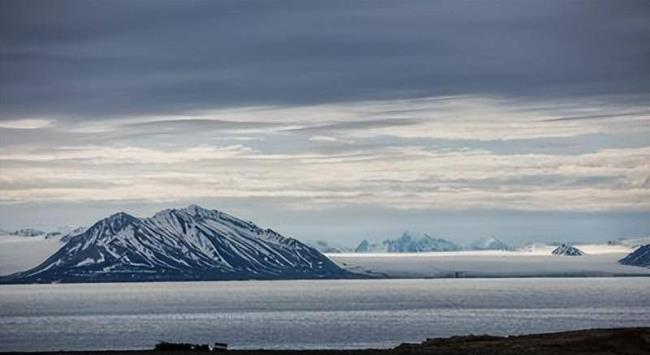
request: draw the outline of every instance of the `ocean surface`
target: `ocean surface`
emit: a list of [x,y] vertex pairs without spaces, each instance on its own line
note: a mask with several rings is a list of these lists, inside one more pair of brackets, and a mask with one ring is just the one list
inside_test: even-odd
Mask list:
[[511,279],[445,279],[228,282],[37,285],[0,285],[0,351],[112,349],[148,349],[160,340],[199,343],[227,342],[233,348],[380,348],[395,346],[402,342],[419,342],[426,338],[466,334],[517,334],[601,327],[650,326],[650,278],[517,278]]

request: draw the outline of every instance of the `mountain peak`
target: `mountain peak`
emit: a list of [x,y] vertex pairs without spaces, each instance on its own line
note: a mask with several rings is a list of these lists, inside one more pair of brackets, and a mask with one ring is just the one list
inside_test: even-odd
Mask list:
[[181,209],[180,210],[193,215],[202,215],[211,214],[215,212],[195,204],[191,204],[186,207]]
[[562,243],[562,244],[552,251],[552,255],[569,256],[580,256],[584,255],[584,252],[577,248],[573,246],[566,244]]
[[117,224],[122,225],[131,223],[139,220],[138,218],[124,212],[117,212],[102,220],[99,222],[106,222],[112,225]]
[[133,219],[137,218],[125,212],[119,211],[121,212],[117,212],[109,216],[107,219],[120,219],[124,218],[129,219]]

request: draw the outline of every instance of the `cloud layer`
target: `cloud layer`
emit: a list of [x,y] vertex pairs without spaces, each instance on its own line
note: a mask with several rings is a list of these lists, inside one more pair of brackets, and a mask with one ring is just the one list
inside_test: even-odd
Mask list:
[[[46,127],[2,128],[14,137],[26,133],[21,140],[1,147],[3,202],[35,201],[136,200],[172,201],[202,197],[255,199],[274,198],[280,205],[291,208],[319,208],[346,205],[378,204],[401,209],[409,208],[438,210],[487,209],[594,211],[620,210],[639,211],[650,209],[650,149],[646,136],[650,115],[640,107],[600,107],[590,101],[531,107],[511,100],[466,97],[379,101],[294,107],[258,107],[254,109],[195,112],[187,115],[96,121],[87,124],[58,122]],[[41,136],[48,138],[46,145],[38,141]],[[583,120],[586,111],[592,118]]]
[[112,3],[63,0],[52,3],[30,0],[14,2],[4,1],[0,6],[0,98],[0,121],[54,116],[63,119],[87,119],[175,113],[224,107],[271,105],[291,106],[333,102],[458,95],[546,98],[620,94],[647,95],[650,57],[647,30],[648,14],[646,1],[533,1],[501,0],[489,3],[446,1],[284,1],[280,4],[239,1],[146,1]]
[[[323,230],[346,218],[342,213],[330,215],[328,211],[346,211],[344,215],[361,215],[376,210],[375,221],[395,216],[418,216],[395,229],[427,224],[434,213],[502,212],[506,214],[607,214],[615,231],[634,223],[635,231],[650,232],[650,225],[643,220],[650,211],[650,74],[647,25],[649,20],[647,1],[524,1],[468,2],[450,1],[285,1],[273,4],[247,1],[119,2],[56,1],[0,2],[0,226],[11,224],[33,206],[54,206],[33,218],[50,218],[59,209],[78,212],[70,205],[103,206],[102,214],[126,204],[174,205],[188,201],[225,201],[262,220],[283,209],[300,217],[314,213],[331,218]],[[347,224],[349,230],[367,230],[368,221]],[[466,222],[455,222],[460,231]]]

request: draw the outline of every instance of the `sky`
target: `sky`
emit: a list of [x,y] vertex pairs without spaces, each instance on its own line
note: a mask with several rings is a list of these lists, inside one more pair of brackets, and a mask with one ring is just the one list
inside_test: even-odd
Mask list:
[[87,225],[120,210],[145,218],[162,209],[196,204],[227,212],[299,239],[353,245],[362,239],[385,239],[407,230],[461,242],[493,236],[515,244],[530,241],[596,241],[650,235],[650,5],[643,1],[345,1],[14,1],[0,1],[0,229],[31,227],[50,229],[65,225]]

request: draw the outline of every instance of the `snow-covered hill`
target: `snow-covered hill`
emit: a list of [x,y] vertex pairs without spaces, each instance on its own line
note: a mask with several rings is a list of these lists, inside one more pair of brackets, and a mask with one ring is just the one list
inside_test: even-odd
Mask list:
[[561,245],[556,248],[556,249],[552,251],[552,255],[565,256],[580,256],[585,255],[583,251],[573,246],[565,244],[561,244]]
[[420,237],[415,237],[407,232],[404,232],[401,237],[393,240],[385,240],[380,243],[372,243],[365,240],[360,243],[354,251],[358,253],[378,253],[376,252],[399,253],[429,252],[434,251],[454,251],[461,250],[461,247],[444,239],[437,238],[433,238],[425,234]]
[[620,264],[633,266],[646,267],[650,268],[650,244],[647,244],[640,247],[630,254],[624,258],[619,261]]
[[352,276],[349,272],[343,270],[318,251],[290,238],[286,238],[269,229],[261,229],[254,224],[215,210],[209,210],[193,205],[186,208],[164,210],[149,218],[140,219],[124,213],[117,213],[98,222],[82,233],[72,236],[68,243],[40,265],[30,270],[0,279],[3,282],[27,283],[44,282],[100,282],[123,281],[198,280],[327,278]]

